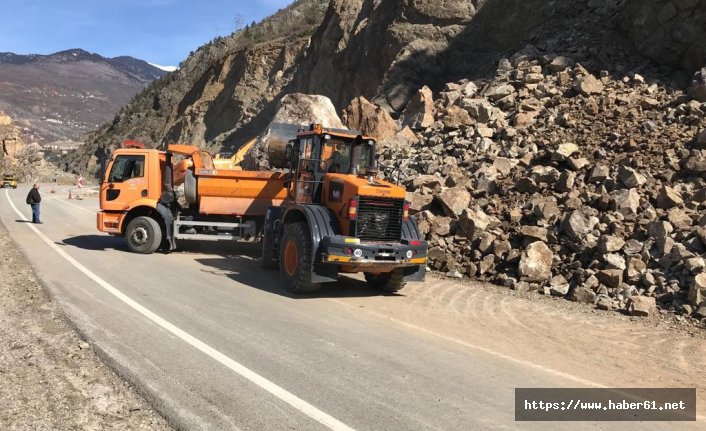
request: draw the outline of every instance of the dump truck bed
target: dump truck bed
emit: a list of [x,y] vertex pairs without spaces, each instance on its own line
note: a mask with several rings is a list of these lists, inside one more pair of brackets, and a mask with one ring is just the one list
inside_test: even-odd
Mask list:
[[208,215],[264,216],[270,206],[280,206],[287,196],[285,185],[287,174],[279,172],[269,172],[226,170],[202,170],[197,170],[199,207],[200,213]]

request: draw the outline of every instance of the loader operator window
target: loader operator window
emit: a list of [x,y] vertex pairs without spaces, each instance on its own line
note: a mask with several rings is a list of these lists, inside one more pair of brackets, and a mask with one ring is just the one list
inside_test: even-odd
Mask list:
[[[329,173],[349,173],[351,166],[351,158],[353,142],[333,139],[325,142],[322,151],[322,160],[324,160]],[[360,157],[356,160],[352,162],[356,164],[359,174],[365,174],[369,161],[371,146],[363,142],[360,146]]]
[[109,178],[109,182],[114,183],[119,183],[134,178],[144,177],[145,156],[129,155],[131,156],[118,156],[113,164],[113,166]]
[[325,166],[330,173],[348,173],[350,165],[351,144],[335,140],[326,141],[322,150],[322,160],[326,161]]

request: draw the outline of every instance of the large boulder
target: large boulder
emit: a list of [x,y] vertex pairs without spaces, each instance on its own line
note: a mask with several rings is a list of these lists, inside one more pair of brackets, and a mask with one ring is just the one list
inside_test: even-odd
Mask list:
[[622,167],[621,165],[618,175],[619,179],[626,187],[631,188],[638,187],[643,185],[648,181],[645,177],[634,169],[627,167]]
[[590,208],[582,208],[566,215],[561,226],[562,231],[574,239],[578,239],[592,232],[595,226],[599,223],[599,219],[593,215]]
[[520,277],[529,281],[534,281],[538,282],[548,280],[551,276],[552,263],[554,255],[545,242],[538,241],[530,244],[523,253],[520,260],[518,269]]
[[547,66],[550,71],[555,73],[563,71],[575,65],[575,61],[571,58],[560,56],[556,56]]
[[450,106],[446,111],[446,112],[442,119],[443,124],[447,127],[453,129],[457,129],[463,126],[472,126],[475,122],[471,117],[467,111],[457,106]]
[[600,282],[610,288],[617,288],[621,285],[623,281],[624,271],[619,269],[605,269],[597,272],[596,276]]
[[683,204],[683,200],[681,194],[673,188],[667,186],[663,186],[657,198],[657,207],[665,209],[669,209]]
[[283,97],[278,106],[277,112],[269,126],[246,155],[242,163],[243,168],[247,170],[269,170],[273,168],[284,168],[284,151],[289,140],[294,138],[299,127],[307,127],[312,124],[321,124],[325,127],[341,129],[345,128],[331,100],[325,96],[294,93]]
[[395,138],[398,131],[397,123],[393,120],[389,113],[380,107],[372,103],[362,96],[353,99],[348,107],[344,112],[344,119],[348,128],[361,131],[365,135],[370,136],[382,141]]
[[700,305],[706,301],[706,273],[701,273],[695,276],[690,288],[688,297],[690,302],[695,305]]
[[432,195],[423,195],[419,193],[413,192],[408,192],[406,200],[410,203],[409,210],[412,215],[416,214],[427,209],[434,199]]
[[639,316],[646,317],[656,313],[657,309],[656,305],[656,301],[654,297],[636,296],[632,296],[628,298],[626,305],[626,310],[630,315],[635,316]]
[[604,84],[598,79],[592,75],[590,74],[576,80],[574,84],[574,90],[581,94],[585,96],[589,96],[593,94],[598,94],[602,93],[604,88]]
[[501,222],[496,217],[488,215],[481,209],[464,209],[459,217],[459,223],[462,231],[469,239],[474,237],[474,235],[478,234],[488,229],[492,229],[501,225]]
[[471,196],[465,187],[454,187],[442,191],[437,197],[437,199],[443,208],[446,214],[451,217],[458,217],[466,209],[467,209],[471,201]]
[[433,94],[430,88],[424,85],[412,98],[408,104],[402,116],[403,120],[403,126],[407,126],[416,129],[425,129],[433,125],[435,120],[434,115],[434,103]]
[[637,190],[630,188],[632,189],[625,189],[616,191],[611,194],[611,207],[622,214],[626,217],[633,217],[637,215],[640,204],[640,195]]
[[467,110],[471,117],[479,123],[486,124],[499,119],[504,120],[506,115],[503,111],[495,107],[485,98],[467,98],[462,100],[461,105],[463,108]]
[[274,123],[282,123],[304,125],[308,125],[316,123],[321,124],[327,128],[336,128],[341,129],[345,127],[339,116],[332,102],[328,97],[320,95],[313,95],[297,93],[285,95],[278,105],[277,111],[272,121]]

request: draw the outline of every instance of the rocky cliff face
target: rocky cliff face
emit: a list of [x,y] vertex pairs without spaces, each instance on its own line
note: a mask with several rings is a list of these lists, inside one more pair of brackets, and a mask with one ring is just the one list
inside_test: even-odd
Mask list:
[[282,95],[289,92],[290,84],[308,45],[310,36],[323,18],[328,3],[324,0],[297,0],[289,7],[258,24],[223,38],[217,38],[192,53],[180,66],[179,70],[154,83],[119,112],[112,123],[104,126],[89,136],[89,142],[85,148],[63,160],[64,168],[71,171],[96,172],[96,156],[101,157],[105,150],[116,147],[125,139],[136,139],[154,146],[174,142],[190,143],[214,150],[224,147],[235,147],[261,132],[267,127]]
[[4,167],[8,166],[17,156],[24,146],[24,144],[20,136],[20,132],[18,127],[16,127],[10,116],[0,111],[0,161],[1,159]]
[[680,67],[691,72],[703,66],[706,58],[706,1],[701,0],[628,0],[620,18],[623,31],[627,33],[636,46],[643,54],[659,63]]
[[[706,63],[700,35],[704,28],[705,2],[652,0],[646,2],[607,0],[446,0],[442,1],[420,0],[301,0],[260,24],[208,44],[189,57],[178,71],[155,83],[116,116],[115,120],[95,133],[85,151],[64,161],[68,169],[82,171],[95,168],[89,157],[103,148],[113,147],[129,137],[155,145],[177,142],[193,143],[214,150],[237,147],[266,128],[282,96],[292,93],[320,94],[330,98],[339,112],[359,95],[375,102],[397,119],[411,99],[425,85],[438,94],[447,82],[468,79],[492,81],[498,60],[529,42],[542,52],[565,52],[591,72],[639,70],[647,77],[670,78],[674,86],[684,85],[696,65]],[[645,68],[650,59],[663,64],[663,69]],[[684,67],[687,73],[673,74]]]
[[358,95],[371,98],[395,111],[402,110],[413,93],[425,84],[437,89],[450,79],[485,74],[492,69],[499,53],[512,48],[530,36],[535,27],[552,19],[561,9],[553,2],[538,0],[446,0],[442,1],[420,0],[408,0],[387,2],[376,0],[333,0],[325,19],[312,39],[312,43],[296,81],[299,91],[326,94],[341,108]]
[[25,180],[35,175],[43,164],[41,149],[37,143],[28,144],[23,140],[20,128],[18,127],[10,116],[0,110],[0,175],[11,174],[15,176],[20,180]]

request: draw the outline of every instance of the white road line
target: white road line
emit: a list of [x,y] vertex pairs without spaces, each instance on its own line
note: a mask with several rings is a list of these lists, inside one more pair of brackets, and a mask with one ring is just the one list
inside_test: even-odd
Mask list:
[[49,198],[49,199],[61,202],[76,208],[86,213],[90,214],[94,216],[98,213],[97,212],[88,210],[75,204],[69,202],[59,198]]
[[[95,274],[60,248],[32,224],[27,224],[46,244],[73,266],[101,287],[121,301],[157,325],[168,331],[180,339],[259,387],[273,395],[314,420],[332,430],[339,431],[353,431],[353,429],[345,424],[251,370],[193,336],[141,305]],[[6,196],[11,207],[23,220],[27,221],[26,217],[16,208],[6,189]]]

